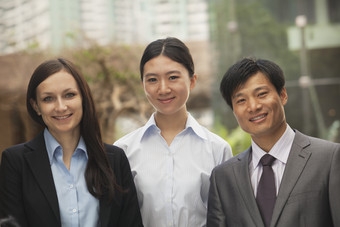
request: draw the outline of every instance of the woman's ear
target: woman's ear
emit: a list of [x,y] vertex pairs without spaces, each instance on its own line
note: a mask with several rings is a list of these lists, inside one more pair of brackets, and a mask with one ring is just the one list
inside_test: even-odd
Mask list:
[[33,108],[40,117],[41,113],[38,105],[36,101],[37,100],[31,99],[30,98],[30,103]]
[[197,75],[195,73],[190,79],[191,83],[190,81],[190,90],[191,90],[195,87],[197,79]]

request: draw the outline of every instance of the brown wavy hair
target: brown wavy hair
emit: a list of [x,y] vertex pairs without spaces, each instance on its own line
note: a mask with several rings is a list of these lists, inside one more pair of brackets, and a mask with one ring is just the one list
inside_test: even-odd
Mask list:
[[76,81],[80,90],[82,97],[82,101],[83,115],[80,124],[80,134],[83,138],[86,145],[88,156],[88,161],[85,172],[85,178],[88,190],[95,197],[99,199],[105,194],[108,196],[109,200],[113,200],[115,189],[121,189],[116,183],[115,176],[110,166],[103,143],[99,124],[92,95],[89,87],[85,79],[72,62],[62,58],[50,60],[44,62],[37,67],[33,73],[29,82],[26,99],[26,104],[27,110],[33,120],[46,127],[42,117],[38,115],[31,105],[31,100],[36,100],[36,89],[39,85],[39,84],[52,75],[63,70],[71,74]]

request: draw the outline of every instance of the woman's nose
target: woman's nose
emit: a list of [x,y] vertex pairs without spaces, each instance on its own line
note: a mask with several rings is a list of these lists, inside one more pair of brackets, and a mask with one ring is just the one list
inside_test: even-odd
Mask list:
[[55,107],[57,111],[62,112],[60,111],[65,111],[67,109],[67,105],[66,105],[65,101],[60,98],[58,98],[56,102],[56,107]]
[[161,80],[159,86],[159,93],[163,94],[166,93],[170,92],[170,88],[168,82],[165,80]]

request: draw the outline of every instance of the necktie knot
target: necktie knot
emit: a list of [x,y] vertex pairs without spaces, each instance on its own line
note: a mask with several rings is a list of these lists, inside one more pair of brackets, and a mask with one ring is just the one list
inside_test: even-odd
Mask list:
[[268,154],[265,154],[260,160],[261,164],[264,166],[271,166],[275,160],[276,158]]

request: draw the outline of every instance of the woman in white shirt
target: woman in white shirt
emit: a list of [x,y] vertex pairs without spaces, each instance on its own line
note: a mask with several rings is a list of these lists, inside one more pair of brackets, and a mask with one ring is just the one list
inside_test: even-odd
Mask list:
[[144,226],[152,227],[173,226],[186,227],[184,226],[200,227],[206,225],[207,200],[208,196],[210,174],[212,169],[232,156],[231,148],[228,143],[199,124],[187,111],[186,105],[190,92],[195,86],[197,78],[194,72],[194,64],[189,50],[185,44],[176,38],[167,38],[154,41],[147,46],[141,59],[140,66],[141,78],[146,96],[151,105],[155,108],[155,112],[144,126],[132,132],[114,143],[125,151],[129,160],[135,183]]

